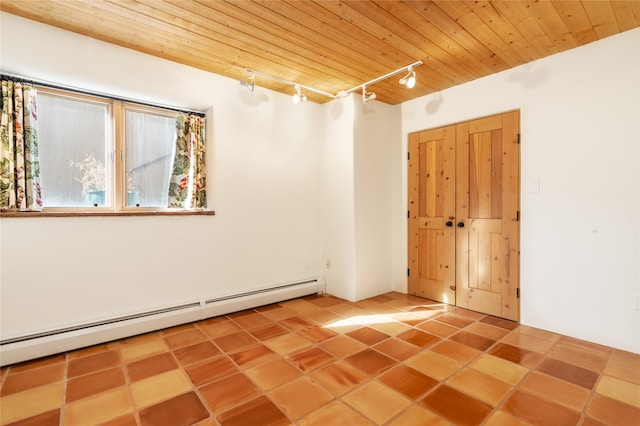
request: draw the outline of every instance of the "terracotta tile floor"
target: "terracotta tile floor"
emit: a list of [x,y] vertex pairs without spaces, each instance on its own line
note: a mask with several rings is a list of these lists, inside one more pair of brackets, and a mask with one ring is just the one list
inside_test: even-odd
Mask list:
[[305,297],[12,366],[2,368],[0,396],[1,425],[224,425],[395,425],[640,425],[640,355],[633,354],[398,293],[389,293],[353,304],[328,295]]

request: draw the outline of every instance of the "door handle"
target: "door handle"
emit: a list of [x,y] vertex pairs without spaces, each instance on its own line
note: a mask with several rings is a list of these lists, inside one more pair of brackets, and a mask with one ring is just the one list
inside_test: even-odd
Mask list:
[[464,222],[460,221],[462,222],[458,222],[457,225],[458,228],[463,228],[465,226]]
[[453,222],[451,221],[447,221],[445,224],[445,226],[450,227],[454,226],[453,225]]

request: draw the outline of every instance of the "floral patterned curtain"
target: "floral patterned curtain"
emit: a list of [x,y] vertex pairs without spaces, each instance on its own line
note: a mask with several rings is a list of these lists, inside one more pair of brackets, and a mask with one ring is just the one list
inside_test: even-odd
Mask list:
[[16,81],[2,79],[1,83],[2,99],[2,108],[0,126],[0,210],[16,209],[23,211],[42,211],[42,200],[39,177],[40,173],[39,165],[37,123],[37,110],[36,106],[37,94],[35,87]]
[[176,121],[177,138],[172,171],[169,187],[169,195],[168,208],[206,208],[206,181],[204,127],[204,117],[190,114],[180,114]]

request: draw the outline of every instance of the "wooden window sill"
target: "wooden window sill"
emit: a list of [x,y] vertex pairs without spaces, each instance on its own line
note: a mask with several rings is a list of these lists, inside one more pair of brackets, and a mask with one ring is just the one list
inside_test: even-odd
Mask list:
[[110,217],[133,216],[211,216],[215,215],[215,211],[197,211],[195,210],[191,211],[187,210],[181,211],[103,211],[94,212],[86,211],[80,211],[76,212],[68,211],[52,211],[34,212],[12,211],[0,211],[0,218],[11,218],[54,217]]

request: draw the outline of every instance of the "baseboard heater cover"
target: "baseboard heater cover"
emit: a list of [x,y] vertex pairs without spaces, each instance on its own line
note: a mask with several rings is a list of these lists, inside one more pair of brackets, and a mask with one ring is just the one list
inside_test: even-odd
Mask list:
[[323,293],[325,286],[322,277],[311,280],[286,284],[237,294],[232,294],[190,303],[100,321],[7,339],[0,341],[0,365],[4,366],[41,357],[137,335],[208,318],[279,302],[308,295]]

